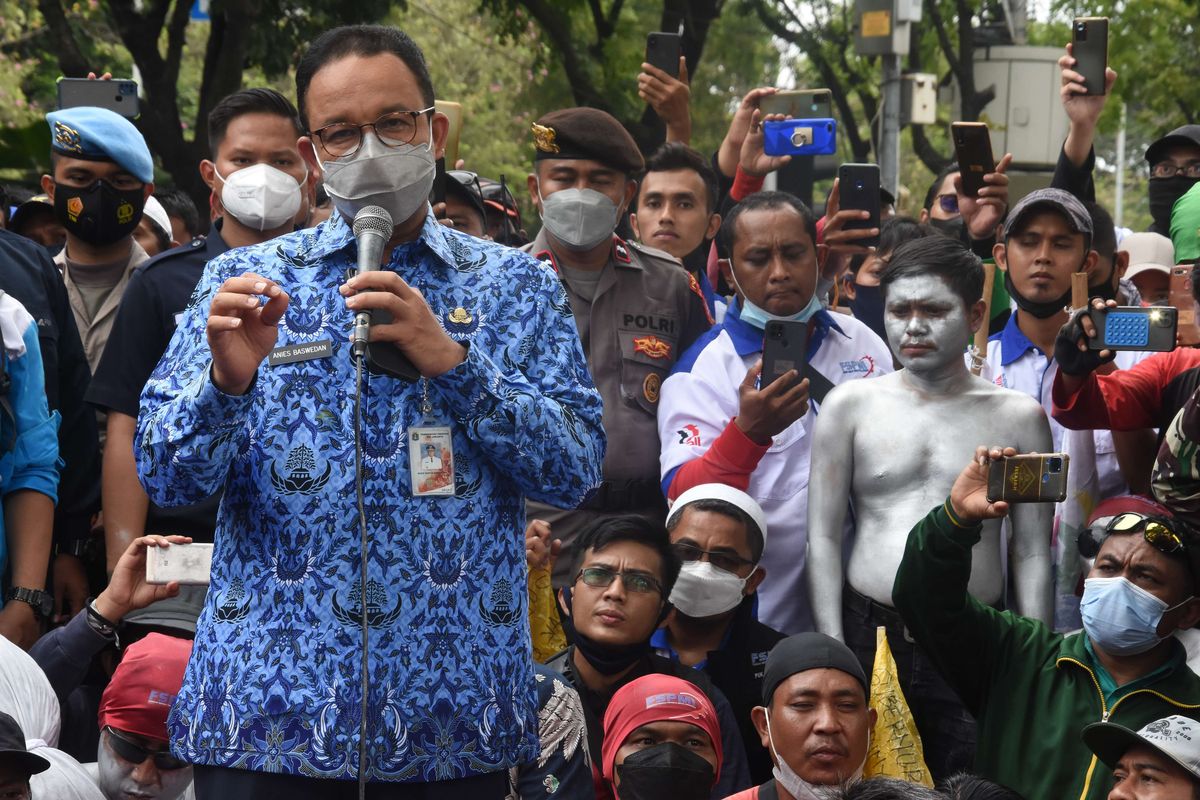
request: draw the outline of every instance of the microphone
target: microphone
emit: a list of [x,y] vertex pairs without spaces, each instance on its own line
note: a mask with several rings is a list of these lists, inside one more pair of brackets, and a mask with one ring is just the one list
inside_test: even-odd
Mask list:
[[[373,204],[358,211],[353,220],[352,229],[357,243],[357,274],[379,270],[383,250],[393,231],[393,222],[388,210]],[[369,337],[369,329],[371,322],[371,312],[363,310],[357,314],[354,321],[352,352],[355,358],[361,358],[365,353]]]

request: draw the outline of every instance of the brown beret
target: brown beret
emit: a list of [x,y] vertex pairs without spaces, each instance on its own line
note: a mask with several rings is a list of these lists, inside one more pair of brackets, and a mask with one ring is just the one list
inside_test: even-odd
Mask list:
[[630,175],[641,172],[644,168],[644,160],[634,139],[618,120],[606,112],[591,107],[578,107],[550,112],[533,124],[532,130],[537,160],[550,159],[591,159]]

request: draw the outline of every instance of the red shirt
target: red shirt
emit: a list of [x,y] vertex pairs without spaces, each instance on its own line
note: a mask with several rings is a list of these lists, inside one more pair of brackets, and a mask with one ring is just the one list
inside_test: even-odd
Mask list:
[[1074,430],[1097,429],[1123,431],[1165,427],[1200,384],[1200,348],[1180,348],[1173,351],[1151,355],[1132,367],[1104,375],[1088,374],[1078,392],[1071,394],[1066,393],[1061,372],[1055,376],[1052,393],[1054,419],[1066,428]]

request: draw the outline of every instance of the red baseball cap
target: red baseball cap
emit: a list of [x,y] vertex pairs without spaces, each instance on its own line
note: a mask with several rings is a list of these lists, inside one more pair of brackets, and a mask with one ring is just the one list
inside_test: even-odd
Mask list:
[[168,741],[167,716],[182,685],[184,674],[192,649],[192,641],[156,633],[151,633],[127,649],[101,699],[98,720],[100,728],[110,726],[121,731],[136,734],[153,740]]

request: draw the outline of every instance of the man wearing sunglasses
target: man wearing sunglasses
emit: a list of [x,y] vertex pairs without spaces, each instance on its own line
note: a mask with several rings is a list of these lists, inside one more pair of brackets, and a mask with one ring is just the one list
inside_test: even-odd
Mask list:
[[1084,631],[1064,636],[1038,621],[995,610],[973,598],[967,591],[973,548],[980,540],[983,522],[1007,515],[1009,503],[987,500],[988,463],[1017,453],[1012,449],[978,447],[970,464],[960,473],[948,497],[912,528],[893,589],[895,604],[916,643],[925,650],[980,724],[974,772],[1007,785],[1026,797],[1102,800],[1112,785],[1112,773],[1079,737],[1088,723],[1113,722],[1132,730],[1173,714],[1200,719],[1200,678],[1187,667],[1184,647],[1172,634],[1200,623],[1196,568],[1199,545],[1168,509],[1144,497],[1111,498],[1105,512],[1112,517],[1101,532],[1080,605]]
[[168,744],[167,715],[180,689],[192,646],[188,640],[152,633],[126,649],[125,653],[101,699],[99,722],[101,730],[96,768],[98,785],[107,800],[174,800],[182,796],[192,782],[192,766],[172,755]]
[[767,540],[766,516],[757,502],[744,492],[722,483],[701,484],[682,493],[673,503],[666,523],[672,546],[681,563],[681,570],[669,598],[676,611],[668,617],[668,625],[654,632],[651,642],[658,654],[703,672],[729,700],[739,723],[753,782],[759,784],[771,779],[772,762],[766,749],[762,746],[750,712],[761,700],[763,674],[768,653],[785,636],[756,619],[757,588],[767,573],[759,564]]
[[668,600],[680,571],[680,562],[661,524],[632,514],[600,518],[581,531],[571,552],[569,584],[557,592],[565,631],[571,646],[548,661],[546,666],[561,673],[570,680],[582,699],[598,800],[610,795],[596,768],[601,763],[602,723],[610,699],[620,687],[643,675],[659,673],[676,676],[697,685],[713,702],[720,721],[724,762],[712,797],[717,800],[751,785],[743,741],[737,719],[727,699],[702,672],[652,652],[651,638],[655,630],[665,625],[673,608]]

